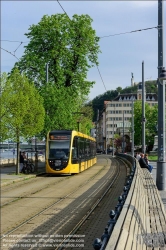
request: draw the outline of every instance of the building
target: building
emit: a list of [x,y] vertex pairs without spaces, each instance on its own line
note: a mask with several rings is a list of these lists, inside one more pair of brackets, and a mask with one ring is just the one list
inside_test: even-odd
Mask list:
[[[126,147],[126,143],[132,142],[131,141],[131,128],[132,106],[135,100],[142,100],[142,83],[138,83],[137,93],[121,94],[119,93],[117,97],[114,100],[110,101],[104,101],[104,108],[100,117],[97,123],[96,130],[97,147],[102,149],[105,150],[110,147],[110,142],[112,138],[114,138],[115,133],[120,135],[123,139],[124,144],[123,147]],[[157,104],[158,102],[156,93],[146,93],[146,90],[145,93],[145,102],[152,106]]]

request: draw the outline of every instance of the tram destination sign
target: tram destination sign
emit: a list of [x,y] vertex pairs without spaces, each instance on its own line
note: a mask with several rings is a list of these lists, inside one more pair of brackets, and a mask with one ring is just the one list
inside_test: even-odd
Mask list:
[[54,134],[50,134],[49,138],[51,139],[49,140],[69,140],[70,138],[70,136],[68,135],[60,135]]

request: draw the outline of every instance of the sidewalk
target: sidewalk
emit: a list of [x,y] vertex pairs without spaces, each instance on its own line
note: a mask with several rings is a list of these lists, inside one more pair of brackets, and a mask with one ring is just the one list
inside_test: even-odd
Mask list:
[[16,175],[16,166],[14,165],[1,165],[0,168],[0,185],[1,187],[4,186],[17,182],[25,180],[32,178],[34,178],[39,175],[43,173],[45,173],[45,162],[38,162],[38,171],[37,173],[27,174],[20,174]]
[[[157,162],[152,162],[151,160],[150,164],[153,166],[152,175],[152,176],[156,184],[156,174],[157,166]],[[159,191],[160,195],[164,205],[165,209],[166,212],[166,190],[162,191]]]

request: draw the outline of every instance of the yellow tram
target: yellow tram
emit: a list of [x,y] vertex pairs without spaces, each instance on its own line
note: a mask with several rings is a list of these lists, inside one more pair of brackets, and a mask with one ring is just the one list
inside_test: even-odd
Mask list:
[[96,156],[96,141],[94,138],[84,134],[80,132],[69,130],[54,130],[49,132],[47,136],[46,147],[46,173],[55,174],[70,174],[79,173],[87,169],[95,164],[97,159]]

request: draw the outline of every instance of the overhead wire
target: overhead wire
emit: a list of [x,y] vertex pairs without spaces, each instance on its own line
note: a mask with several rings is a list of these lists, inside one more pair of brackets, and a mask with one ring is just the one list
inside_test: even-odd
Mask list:
[[148,30],[156,28],[154,29],[161,29],[162,27],[157,26],[155,27],[146,28],[142,29],[136,30],[126,32],[120,33],[109,35],[103,36],[98,38],[101,38],[99,39],[103,38],[108,37],[121,35],[126,34],[137,32]]
[[9,50],[4,49],[1,47],[0,46],[1,49],[15,57],[17,60],[21,60],[16,56],[14,55],[16,54],[12,54],[14,53],[7,51]]
[[[105,89],[106,92],[107,90],[104,82],[100,71],[98,65],[97,67],[97,63],[96,66],[101,79],[104,87]],[[57,1],[58,3],[62,9],[69,19],[71,22],[71,20],[67,13],[59,2],[58,0]]]
[[[98,38],[102,39],[100,38],[104,38],[108,37],[121,35],[137,32],[148,30],[156,28],[158,29],[162,29],[162,27],[160,24],[159,26],[146,28],[142,29],[136,30],[125,32],[114,34],[98,37]],[[19,46],[14,50],[14,54],[11,52],[5,49],[4,50],[1,46],[0,48],[13,56],[18,60],[20,59],[16,57],[15,54],[15,53],[18,49],[23,43],[27,43],[29,41],[21,42],[23,41],[18,41],[4,40],[0,40],[0,41],[13,42],[20,42]],[[98,65],[97,67],[97,63],[96,65],[97,69],[101,79],[104,87],[107,92],[107,90],[104,82],[100,71]],[[56,0],[63,11],[69,19],[71,22],[71,20],[67,13],[64,9],[62,5],[60,4],[59,0]]]
[[30,41],[23,42],[21,41],[17,41],[7,40],[0,40],[0,41],[13,42],[26,43]]

